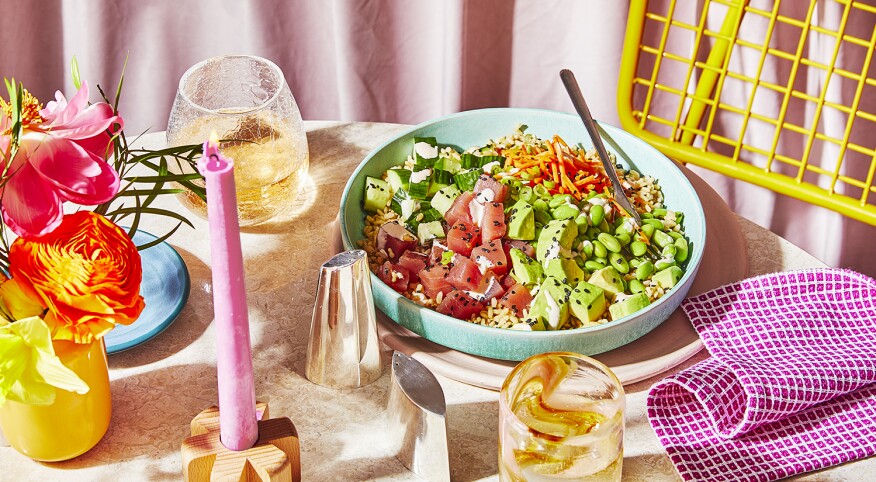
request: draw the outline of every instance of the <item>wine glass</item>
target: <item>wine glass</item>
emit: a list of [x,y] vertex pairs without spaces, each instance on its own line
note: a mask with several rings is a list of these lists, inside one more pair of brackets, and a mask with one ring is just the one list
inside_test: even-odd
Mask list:
[[[266,59],[248,55],[231,55],[207,59],[189,68],[181,78],[169,120],[166,134],[168,146],[204,143],[214,131],[222,141],[219,146],[224,156],[234,159],[234,166],[239,222],[242,227],[268,220],[292,203],[308,170],[309,156],[306,137],[300,112],[281,71],[274,63]],[[180,195],[181,203],[200,216],[206,218],[206,204],[196,195],[188,191]],[[171,167],[176,173],[194,173],[194,167],[185,163]]]

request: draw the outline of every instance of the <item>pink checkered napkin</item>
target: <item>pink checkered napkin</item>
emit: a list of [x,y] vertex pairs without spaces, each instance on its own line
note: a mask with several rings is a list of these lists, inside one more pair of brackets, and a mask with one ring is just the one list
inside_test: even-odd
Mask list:
[[822,269],[771,274],[749,279],[687,299],[682,305],[712,357],[655,384],[648,395],[649,422],[684,480],[733,481],[769,481],[819,469],[876,454],[876,282],[866,276],[846,270]]

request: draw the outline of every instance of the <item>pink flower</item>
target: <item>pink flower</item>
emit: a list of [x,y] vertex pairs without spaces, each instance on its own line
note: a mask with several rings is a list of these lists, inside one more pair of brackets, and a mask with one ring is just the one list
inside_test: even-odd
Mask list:
[[[88,206],[110,201],[119,190],[119,175],[105,159],[111,154],[109,132],[118,132],[123,126],[123,118],[114,114],[111,106],[103,102],[88,105],[88,87],[85,83],[69,103],[59,91],[55,99],[36,115],[32,104],[25,110],[31,113],[31,118],[25,120],[17,154],[9,167],[9,179],[0,191],[3,221],[19,236],[30,237],[46,234],[59,225],[63,217],[63,201]],[[0,139],[0,147],[7,147],[8,135],[7,140]]]

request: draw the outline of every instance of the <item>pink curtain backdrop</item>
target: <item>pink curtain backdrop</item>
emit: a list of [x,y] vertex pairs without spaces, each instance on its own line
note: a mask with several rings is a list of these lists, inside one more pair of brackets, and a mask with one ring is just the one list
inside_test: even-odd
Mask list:
[[[617,125],[616,88],[628,10],[627,1],[585,0],[446,0],[442,1],[356,0],[169,1],[109,2],[98,0],[42,0],[38,2],[0,0],[5,19],[0,34],[0,75],[23,81],[37,97],[47,101],[59,89],[71,95],[70,59],[76,54],[83,78],[112,92],[128,56],[122,108],[129,132],[164,130],[180,76],[188,67],[208,57],[229,54],[251,54],[269,58],[281,66],[305,120],[381,121],[413,124],[458,111],[498,106],[533,107],[574,112],[557,74],[562,67],[574,70],[596,118]],[[849,267],[874,276],[876,272],[876,228],[742,182],[697,169],[737,213],[781,235],[832,266]],[[876,15],[856,15],[848,22],[864,38],[870,38],[876,24]],[[833,23],[843,6],[835,0],[822,0],[816,12],[820,22]],[[860,65],[867,49],[844,52],[839,61]],[[830,94],[842,99],[852,95],[854,87],[833,83]],[[827,130],[843,129],[845,120],[827,115],[822,120]],[[694,19],[699,13],[700,1],[680,0],[678,8],[686,8]],[[726,86],[723,98],[748,98],[749,91]],[[795,32],[777,32],[773,42],[796,42]],[[809,2],[784,0],[782,9],[806,9]],[[781,78],[785,65],[767,64],[767,74]],[[774,108],[776,99],[755,99],[764,110]],[[732,60],[756,67],[756,59],[740,55]],[[792,106],[792,114],[806,118],[812,112]],[[874,94],[862,100],[874,112]],[[855,133],[865,141],[873,130]],[[772,0],[751,0],[771,8]],[[712,19],[716,31],[722,19]],[[815,75],[808,82],[820,82]]]

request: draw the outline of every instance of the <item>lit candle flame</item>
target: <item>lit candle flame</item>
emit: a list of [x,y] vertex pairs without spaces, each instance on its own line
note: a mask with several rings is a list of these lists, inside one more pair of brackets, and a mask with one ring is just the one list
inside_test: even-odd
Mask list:
[[216,132],[217,131],[211,131],[211,133],[209,139],[209,144],[214,147],[218,147],[219,143],[219,137]]

